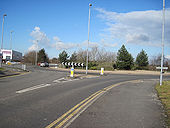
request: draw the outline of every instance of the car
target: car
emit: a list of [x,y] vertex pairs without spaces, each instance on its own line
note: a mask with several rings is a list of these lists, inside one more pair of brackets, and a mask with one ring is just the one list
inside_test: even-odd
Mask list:
[[40,62],[40,67],[49,67],[49,64],[46,62],[42,62],[41,64]]

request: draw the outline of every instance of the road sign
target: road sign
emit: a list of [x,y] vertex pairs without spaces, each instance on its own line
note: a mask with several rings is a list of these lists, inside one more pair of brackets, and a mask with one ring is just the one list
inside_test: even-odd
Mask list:
[[82,62],[81,66],[83,67],[84,65]]
[[80,63],[78,63],[78,66],[80,66]]
[[67,65],[67,62],[65,62],[65,65]]
[[[167,70],[169,68],[167,67],[163,67],[164,70]],[[156,69],[161,69],[161,67],[156,67]]]
[[74,63],[74,66],[77,66],[77,63]]
[[64,65],[64,62],[62,62],[62,65]]
[[70,62],[68,62],[68,66],[70,66]]

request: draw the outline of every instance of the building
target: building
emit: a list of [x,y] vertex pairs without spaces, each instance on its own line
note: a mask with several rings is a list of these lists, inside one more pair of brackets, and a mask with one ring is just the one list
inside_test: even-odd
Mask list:
[[2,57],[2,61],[6,61],[4,62],[8,61],[12,61],[19,62],[22,60],[22,53],[21,53],[17,51],[11,50],[1,49]]

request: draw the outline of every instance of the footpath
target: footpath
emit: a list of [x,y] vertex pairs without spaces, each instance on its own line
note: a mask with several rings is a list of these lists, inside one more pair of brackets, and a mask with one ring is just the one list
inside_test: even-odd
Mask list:
[[163,107],[161,103],[158,99],[157,94],[155,90],[155,86],[157,82],[156,80],[141,80],[138,82],[129,82],[125,84],[123,84],[113,88],[107,92],[96,101],[85,111],[73,122],[69,125],[69,128],[123,128],[165,128],[166,126],[165,121],[164,123],[165,116],[163,111]]
[[21,69],[12,68],[2,67],[4,68],[0,70],[0,78],[9,76],[18,75],[25,72],[26,71],[24,71]]

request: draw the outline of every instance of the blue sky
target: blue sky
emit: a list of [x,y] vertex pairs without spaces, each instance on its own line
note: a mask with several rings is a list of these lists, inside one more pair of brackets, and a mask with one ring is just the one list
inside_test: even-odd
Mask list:
[[[0,35],[2,35],[2,22],[3,14],[7,13],[7,17],[5,17],[4,32],[4,48],[10,48],[10,31],[13,30],[14,32],[12,35],[12,46],[14,50],[20,51],[24,54],[30,50],[45,48],[45,49],[51,59],[53,57],[58,57],[58,55],[61,51],[66,50],[71,54],[73,51],[77,51],[81,48],[86,49],[87,40],[88,12],[89,7],[89,3],[92,3],[91,13],[90,36],[90,43],[91,47],[96,46],[109,51],[117,52],[124,43],[128,50],[134,57],[143,49],[148,53],[149,57],[151,57],[161,53],[161,49],[160,44],[161,44],[162,14],[162,0],[92,0],[0,0],[0,21],[1,25],[0,30]],[[166,0],[166,13],[165,36],[165,56],[170,59],[170,37],[168,37],[170,34],[170,2]]]

